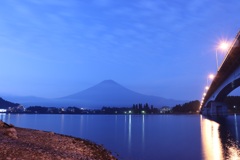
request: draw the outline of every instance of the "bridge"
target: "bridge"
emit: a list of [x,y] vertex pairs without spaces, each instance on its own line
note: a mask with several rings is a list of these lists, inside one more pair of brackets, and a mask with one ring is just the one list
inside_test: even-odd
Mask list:
[[218,70],[216,75],[213,80],[204,97],[201,104],[201,113],[204,115],[218,116],[222,116],[227,115],[227,106],[223,102],[227,95],[235,89],[240,86],[240,31],[235,38],[231,46],[228,51],[226,56]]

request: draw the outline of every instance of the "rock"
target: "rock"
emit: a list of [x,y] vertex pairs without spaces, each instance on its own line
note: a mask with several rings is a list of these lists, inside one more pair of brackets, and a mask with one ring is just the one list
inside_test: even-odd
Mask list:
[[14,125],[13,124],[9,124],[9,127],[14,127]]
[[14,139],[18,139],[17,134],[17,133],[16,129],[12,127],[13,128],[7,128],[5,132],[6,135]]
[[49,132],[50,135],[54,135],[56,133],[53,132]]
[[3,127],[4,126],[4,122],[0,120],[0,127]]

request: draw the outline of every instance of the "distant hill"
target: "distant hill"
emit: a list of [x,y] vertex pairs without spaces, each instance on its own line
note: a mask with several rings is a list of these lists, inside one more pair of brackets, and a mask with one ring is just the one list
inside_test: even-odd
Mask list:
[[26,106],[24,107],[28,107],[34,105],[50,106],[55,106],[56,104],[52,99],[48,99],[39,97],[31,96],[22,96],[6,95],[2,95],[3,98],[9,101],[12,101],[20,103],[20,104]]
[[5,100],[0,97],[0,109],[8,109],[8,107],[16,107],[20,105],[17,103],[13,103]]
[[155,96],[151,96],[138,93],[124,87],[116,82],[112,80],[105,80],[98,84],[85,90],[78,92],[74,94],[59,98],[55,99],[48,99],[37,97],[30,97],[8,96],[4,97],[5,99],[18,102],[25,106],[25,107],[37,105],[41,106],[52,107],[63,107],[74,106],[86,108],[99,108],[104,106],[115,107],[130,107],[134,104],[142,103],[143,104],[147,103],[150,105],[154,105],[154,107],[170,106],[171,107],[177,104],[181,104],[186,101],[181,101],[163,98]]
[[165,106],[175,106],[173,105],[184,103],[183,101],[179,101],[175,100],[167,99],[155,96],[150,96],[138,93],[128,89],[119,84],[112,80],[106,80],[94,86],[80,92],[64,97],[60,99],[65,100],[71,102],[78,102],[78,103],[83,105],[84,106],[93,107],[98,106],[96,107],[107,106],[112,106],[116,107],[131,106],[134,104],[143,103],[148,103],[149,105],[160,106],[158,107]]

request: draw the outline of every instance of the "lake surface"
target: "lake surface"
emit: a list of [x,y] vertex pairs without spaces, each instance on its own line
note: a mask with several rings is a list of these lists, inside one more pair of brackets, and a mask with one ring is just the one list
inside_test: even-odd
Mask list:
[[182,160],[191,159],[198,160],[202,159],[211,160],[215,159],[219,160],[224,159],[240,159],[240,145],[239,141],[240,131],[240,115],[235,115],[229,116],[226,118],[215,121],[210,120],[205,118],[200,115],[74,115],[24,114],[4,114],[0,114],[0,119],[8,123],[14,124],[15,126],[55,132],[91,140],[98,144],[102,144],[115,155],[118,155],[118,159],[129,160],[169,160]]

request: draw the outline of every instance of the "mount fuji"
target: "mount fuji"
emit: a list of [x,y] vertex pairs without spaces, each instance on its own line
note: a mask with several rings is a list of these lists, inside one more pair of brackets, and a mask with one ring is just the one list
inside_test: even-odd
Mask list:
[[31,106],[37,105],[49,107],[64,107],[73,106],[87,108],[95,109],[100,108],[104,106],[115,107],[130,107],[134,104],[142,103],[143,104],[147,103],[156,107],[169,106],[171,107],[177,104],[181,104],[186,101],[172,100],[174,99],[167,99],[160,97],[141,94],[131,90],[123,86],[112,80],[104,80],[102,82],[82,91],[66,96],[59,98],[53,99],[49,99],[37,97],[28,97],[10,96],[12,97],[7,96],[3,96],[5,99],[22,104],[26,107]]
[[103,107],[101,106],[122,107],[130,107],[134,104],[136,104],[143,103],[143,104],[147,103],[150,105],[154,105],[155,107],[168,106],[175,106],[173,105],[184,103],[184,101],[173,100],[171,99],[167,99],[155,96],[151,96],[138,93],[124,87],[116,82],[112,80],[106,80],[94,86],[80,92],[65,97],[59,98],[62,100],[70,102],[74,102],[78,104],[82,104],[83,106],[87,106],[89,107],[94,106]]

